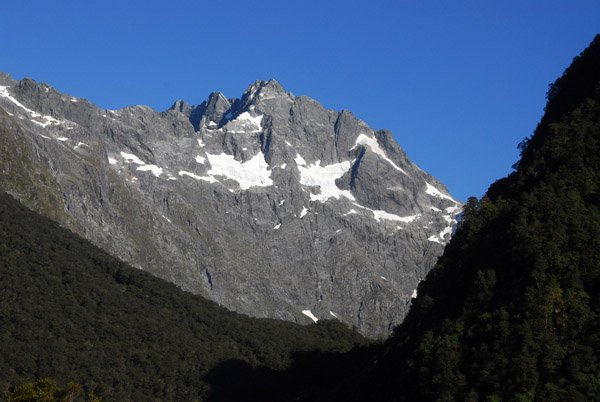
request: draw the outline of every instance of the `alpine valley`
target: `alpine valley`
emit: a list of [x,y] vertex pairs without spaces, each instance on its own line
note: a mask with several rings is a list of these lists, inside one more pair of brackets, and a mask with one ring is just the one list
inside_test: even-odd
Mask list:
[[0,186],[28,206],[136,267],[171,282],[182,289],[208,298],[227,308],[251,316],[281,319],[306,324],[322,319],[336,319],[357,328],[360,333],[371,338],[385,337],[404,319],[419,283],[433,267],[453,232],[463,205],[452,198],[444,185],[410,161],[388,131],[375,131],[348,111],[327,110],[315,100],[286,92],[276,80],[254,82],[239,99],[229,99],[218,92],[196,107],[179,100],[161,114],[143,105],[105,111],[83,99],[63,94],[46,84],[27,79],[19,81],[0,73]]

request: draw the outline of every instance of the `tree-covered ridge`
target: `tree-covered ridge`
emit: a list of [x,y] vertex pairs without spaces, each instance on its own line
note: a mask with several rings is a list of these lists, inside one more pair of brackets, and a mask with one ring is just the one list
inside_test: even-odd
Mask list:
[[303,326],[281,321],[253,318],[230,312],[215,303],[185,292],[142,271],[134,269],[45,218],[25,208],[11,197],[4,194],[0,196],[0,395],[5,395],[11,387],[45,377],[64,383],[71,380],[81,385],[86,393],[101,395],[105,401],[131,401],[204,400],[211,388],[205,378],[211,370],[224,361],[235,360],[243,362],[251,367],[262,366],[272,370],[285,368],[291,361],[293,352],[318,350],[325,351],[346,351],[356,344],[364,342],[364,338],[334,320]]
[[492,185],[487,196],[480,200],[471,199],[466,207],[463,225],[432,272],[419,288],[419,296],[405,321],[389,344],[400,350],[408,368],[398,371],[398,385],[390,395],[406,395],[407,400],[567,401],[600,400],[600,74],[600,35],[592,43],[551,87],[546,113],[533,136],[522,144],[522,158],[512,175]]

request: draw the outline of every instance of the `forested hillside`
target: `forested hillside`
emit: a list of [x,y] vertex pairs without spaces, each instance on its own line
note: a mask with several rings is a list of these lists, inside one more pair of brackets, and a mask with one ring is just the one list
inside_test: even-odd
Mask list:
[[480,200],[471,199],[466,209],[463,226],[419,291],[420,295],[407,319],[390,342],[390,356],[402,356],[406,361],[389,396],[404,393],[409,400],[472,400],[569,401],[600,400],[600,148],[600,35],[549,89],[546,112],[533,135],[521,144],[522,156],[513,174],[491,186],[486,196]]
[[[319,350],[326,351],[345,351],[366,340],[334,319],[307,326],[302,326],[282,321],[252,318],[226,310],[215,303],[182,291],[175,286],[125,264],[49,220],[27,209],[11,197],[2,193],[0,197],[0,398],[14,386],[47,376],[62,384],[72,381],[81,385],[86,393],[93,392],[107,401],[203,401],[211,388],[205,378],[210,370],[225,360],[236,359],[250,367],[261,366],[263,371],[285,368],[290,363],[293,352]],[[223,379],[233,374],[225,371]]]

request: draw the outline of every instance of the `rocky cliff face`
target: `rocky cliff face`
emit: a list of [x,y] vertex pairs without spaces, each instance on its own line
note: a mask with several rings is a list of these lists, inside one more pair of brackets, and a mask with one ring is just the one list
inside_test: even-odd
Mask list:
[[305,323],[318,319],[337,319],[357,327],[361,333],[373,337],[385,335],[402,320],[419,281],[429,272],[449,238],[461,208],[441,183],[412,163],[387,131],[375,131],[347,111],[338,112],[326,109],[313,99],[288,93],[275,80],[255,82],[239,99],[229,99],[217,92],[196,108],[178,100],[169,110],[158,113],[144,105],[104,111],[84,99],[74,98],[27,78],[19,82],[0,74],[0,179],[5,190],[128,262],[195,293],[199,293],[231,309],[254,316],[277,318]]

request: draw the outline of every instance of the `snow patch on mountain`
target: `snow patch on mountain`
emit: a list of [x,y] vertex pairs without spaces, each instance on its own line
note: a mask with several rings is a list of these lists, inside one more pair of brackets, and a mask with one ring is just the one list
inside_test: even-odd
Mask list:
[[356,138],[355,144],[351,150],[354,150],[357,146],[362,145],[367,146],[373,152],[381,157],[390,164],[392,165],[392,167],[406,175],[408,174],[402,169],[395,164],[392,160],[388,158],[384,151],[379,145],[376,138],[369,137],[365,134],[361,134]]
[[243,113],[239,115],[236,119],[236,121],[240,121],[244,120],[248,121],[253,124],[260,128],[263,117],[262,115],[257,116],[253,117],[249,112],[243,112]]
[[144,162],[139,158],[135,155],[123,152],[120,153],[120,154],[126,161],[141,165],[145,165],[145,162]]
[[458,211],[462,208],[458,203],[457,205],[449,207],[448,207],[445,209],[447,213],[452,214]]
[[234,119],[228,122],[225,127],[226,130],[232,133],[255,133],[261,131],[261,124],[263,116],[261,115],[254,117],[248,112],[243,112]]
[[197,180],[202,180],[211,182],[211,183],[219,181],[211,177],[202,177],[195,174],[191,172],[183,171],[179,171],[178,174],[183,177],[183,176],[187,176],[193,178]]
[[[324,166],[320,166],[320,160],[315,163],[308,166],[297,165],[301,175],[300,183],[307,186],[320,188],[320,194],[310,194],[311,201],[319,201],[324,202],[331,198],[339,199],[341,197],[345,197],[352,201],[356,200],[349,190],[342,190],[338,188],[335,182],[338,178],[342,177],[351,167],[351,163],[347,161]],[[297,155],[296,159],[298,164],[298,159],[303,157]]]
[[[375,210],[361,205],[355,202],[354,205],[362,209],[372,213],[374,219],[380,222],[383,220],[397,221],[406,223],[410,223],[416,220],[421,217],[421,214],[418,214],[406,216],[401,216],[394,214],[381,210]],[[357,213],[357,210],[352,209],[344,216]]]
[[318,318],[314,316],[312,312],[309,310],[303,310],[302,313],[310,318],[316,323],[318,322]]
[[295,161],[298,166],[304,166],[306,165],[306,161],[304,159],[300,154],[296,154]]
[[456,203],[456,202],[451,196],[444,194],[439,190],[427,182],[425,182],[426,186],[426,188],[425,192],[430,195],[435,197],[444,198]]
[[273,185],[273,182],[270,177],[271,173],[265,160],[262,152],[258,152],[252,159],[242,162],[235,160],[234,156],[225,153],[217,154],[219,155],[206,153],[209,162],[212,167],[206,174],[210,177],[223,176],[229,179],[236,181],[243,191],[255,186],[262,187]]
[[437,236],[435,235],[430,236],[427,240],[433,242],[439,243],[440,244],[444,244],[445,240],[446,241],[450,239],[445,239],[446,235],[452,235],[453,225],[452,225],[443,229]]
[[154,176],[158,177],[162,174],[163,170],[163,169],[155,165],[142,165],[144,166],[140,166],[135,170],[142,171],[151,171],[154,175]]
[[[43,115],[28,108],[22,104],[8,92],[8,86],[0,86],[0,97],[4,97],[20,108],[27,112],[31,117],[31,122],[44,128],[45,128],[49,125],[54,125],[61,124],[66,122],[61,121],[47,115]],[[41,122],[33,119],[41,119]]]

